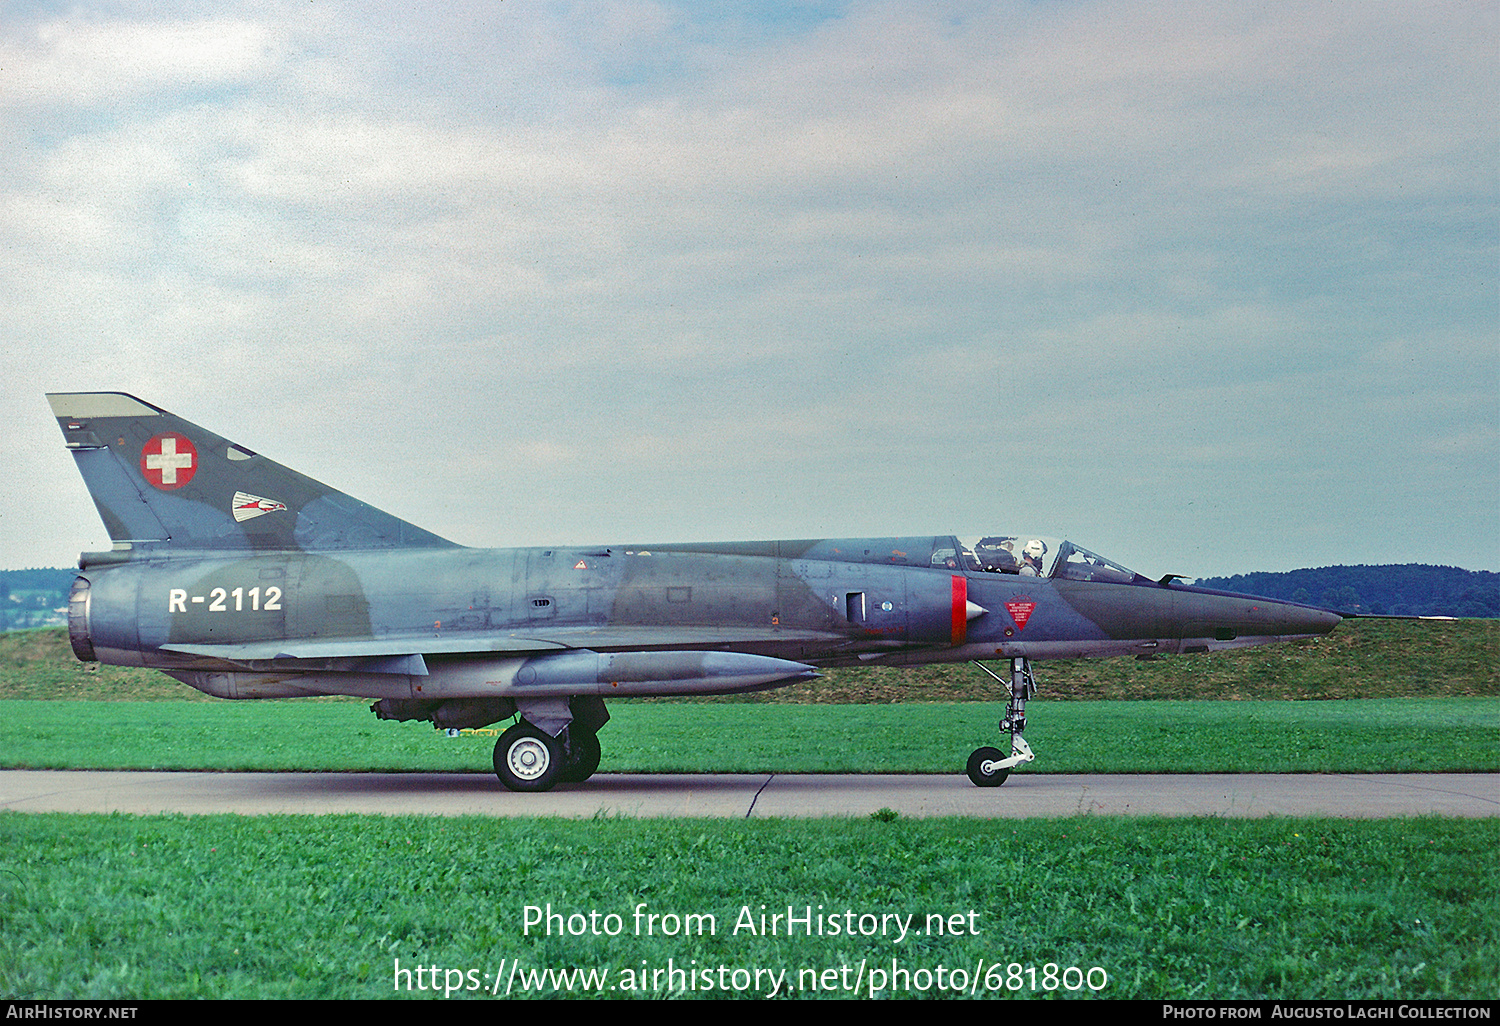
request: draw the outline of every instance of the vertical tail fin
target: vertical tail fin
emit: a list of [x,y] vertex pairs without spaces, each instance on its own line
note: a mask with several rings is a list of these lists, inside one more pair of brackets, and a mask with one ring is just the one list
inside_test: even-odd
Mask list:
[[118,548],[255,552],[279,550],[329,551],[379,548],[450,547],[454,544],[285,467],[161,409],[123,393],[57,393],[47,397],[106,528]]

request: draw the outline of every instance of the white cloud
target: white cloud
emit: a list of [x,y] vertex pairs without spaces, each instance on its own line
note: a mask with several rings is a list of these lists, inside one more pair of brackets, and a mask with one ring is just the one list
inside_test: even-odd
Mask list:
[[[697,8],[622,2],[600,7],[250,5],[208,20],[83,13],[63,20],[13,20],[0,36],[0,135],[6,153],[0,198],[0,351],[29,368],[1,392],[25,410],[43,388],[126,387],[183,413],[256,411],[250,443],[297,465],[305,434],[351,436],[314,454],[315,466],[378,505],[389,488],[404,515],[473,541],[521,540],[544,527],[601,539],[613,521],[585,494],[600,477],[663,525],[636,535],[752,534],[758,516],[783,533],[810,534],[845,507],[865,531],[897,504],[903,531],[927,514],[974,520],[1010,502],[1097,526],[1148,494],[1182,523],[1210,504],[1256,524],[1307,514],[1294,488],[1319,480],[1337,516],[1359,525],[1358,503],[1423,500],[1468,516],[1463,482],[1434,482],[1417,465],[1438,457],[1494,467],[1498,442],[1472,422],[1495,408],[1494,9],[1186,4],[855,4],[819,18],[707,21]],[[395,426],[417,452],[439,452],[457,436],[488,473],[433,482],[402,454],[371,462],[367,443]],[[593,519],[531,525],[509,482],[520,472],[532,494],[568,496]],[[1493,531],[1470,527],[1457,543],[1475,566],[1491,557]],[[513,509],[499,538],[466,510]],[[471,489],[472,504],[440,503],[435,491]],[[1265,466],[1292,458],[1293,472],[1268,479]]]
[[84,16],[29,25],[17,24],[0,39],[0,67],[5,68],[5,88],[0,90],[0,108],[46,108],[108,104],[172,90],[200,91],[253,80],[263,76],[276,59],[277,37],[266,24],[249,19],[217,18],[186,22],[93,21]]

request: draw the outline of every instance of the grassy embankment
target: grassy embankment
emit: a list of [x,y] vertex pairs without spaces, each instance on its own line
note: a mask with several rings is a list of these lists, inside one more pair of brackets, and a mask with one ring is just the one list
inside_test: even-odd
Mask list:
[[[1029,709],[1029,738],[1047,772],[1292,771],[1321,772],[1476,771],[1500,770],[1500,621],[1355,621],[1314,642],[1158,660],[1058,661],[1038,665],[1043,691]],[[0,637],[0,765],[63,768],[434,770],[488,771],[492,741],[484,731],[449,740],[424,724],[380,724],[356,700],[330,699],[235,703],[208,698],[153,671],[82,665],[73,660],[62,631],[44,630]],[[605,771],[953,772],[972,747],[994,743],[1002,687],[966,665],[833,671],[822,680],[736,700],[612,702],[613,721],[603,734]]]
[[[1281,700],[1500,696],[1500,620],[1350,620],[1325,637],[1288,644],[1144,661],[1130,659],[1046,661],[1035,665],[1045,700]],[[219,702],[153,671],[79,663],[71,654],[64,629],[54,628],[0,634],[0,699],[169,700]],[[965,664],[905,668],[828,669],[820,680],[759,693],[714,701],[783,704],[827,703],[1004,702],[1004,689]]]

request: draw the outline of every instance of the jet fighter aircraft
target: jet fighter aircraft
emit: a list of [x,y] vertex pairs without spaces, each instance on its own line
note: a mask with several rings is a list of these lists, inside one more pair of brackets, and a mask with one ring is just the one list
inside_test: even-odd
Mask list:
[[[995,786],[1034,755],[1024,738],[1026,701],[1035,693],[1032,660],[1209,651],[1327,634],[1341,616],[1319,608],[1183,586],[1173,574],[1153,581],[1070,542],[1008,527],[974,535],[502,549],[472,549],[445,540],[132,396],[121,393],[61,393],[47,397],[113,543],[110,551],[82,553],[69,604],[69,637],[79,660],[155,668],[207,694],[233,700],[343,694],[370,698],[380,719],[429,721],[439,728],[479,727],[515,718],[494,749],[494,771],[511,790],[536,791],[586,779],[597,770],[608,697],[744,693],[812,678],[821,667],[970,661],[1007,685],[1011,696],[999,728],[1010,744],[973,752],[966,773],[979,786]],[[981,660],[1008,660],[1007,676],[995,675]]]

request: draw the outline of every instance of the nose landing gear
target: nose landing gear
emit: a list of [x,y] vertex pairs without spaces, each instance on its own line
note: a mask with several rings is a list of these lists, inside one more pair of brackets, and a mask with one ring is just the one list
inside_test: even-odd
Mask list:
[[1025,728],[1025,703],[1037,691],[1029,660],[1023,656],[1011,659],[1011,678],[1008,682],[977,661],[972,664],[988,675],[1006,685],[1010,696],[1005,715],[999,724],[1000,732],[1011,734],[1011,754],[1007,757],[1001,750],[991,747],[983,747],[975,750],[968,759],[966,773],[976,786],[993,787],[1003,784],[1014,767],[1032,761],[1036,758],[1022,735]]

